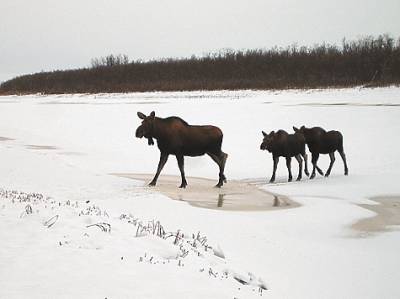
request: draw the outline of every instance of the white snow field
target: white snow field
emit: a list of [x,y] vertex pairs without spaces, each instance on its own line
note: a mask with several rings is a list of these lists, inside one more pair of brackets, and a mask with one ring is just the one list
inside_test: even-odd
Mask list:
[[[400,179],[399,135],[400,129],[400,87],[372,89],[359,88],[303,91],[243,91],[151,93],[31,96],[2,96],[0,102],[0,298],[324,298],[400,298],[400,229]],[[223,151],[229,154],[226,166],[227,184],[222,188],[229,188],[229,179],[256,181],[267,191],[286,196],[301,205],[292,208],[255,211],[218,210],[216,197],[215,209],[198,208],[183,201],[173,200],[151,188],[143,187],[144,182],[111,174],[154,174],[159,158],[157,146],[149,147],[146,140],[133,137],[139,121],[137,110],[147,114],[154,110],[159,117],[180,116],[191,124],[215,124],[224,131]],[[272,172],[272,159],[270,154],[259,149],[262,138],[261,130],[268,131],[282,129],[292,132],[292,125],[320,126],[341,131],[344,136],[344,146],[349,167],[349,176],[343,176],[343,164],[338,153],[330,178],[317,175],[313,181],[304,176],[301,182],[287,183],[286,163],[281,158],[275,184],[267,184]],[[189,187],[196,182],[189,177],[200,177],[214,180],[207,189],[217,182],[218,169],[208,156],[185,159],[185,167]],[[379,196],[388,213],[380,215],[380,225],[352,225],[377,215],[372,211],[379,203],[370,199]],[[171,156],[160,177],[159,184],[163,183],[163,174],[179,175],[176,159]],[[329,156],[321,155],[318,165],[325,171],[329,163]],[[294,178],[297,173],[297,163],[292,161]]]

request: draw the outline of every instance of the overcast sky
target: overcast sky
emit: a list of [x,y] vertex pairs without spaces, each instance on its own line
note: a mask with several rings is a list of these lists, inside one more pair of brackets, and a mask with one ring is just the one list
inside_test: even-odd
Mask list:
[[400,37],[400,0],[244,0],[240,1],[230,0],[89,0],[0,0],[0,82],[17,75],[47,70],[73,68],[89,66],[91,58],[120,53],[128,55],[130,59],[147,59],[167,57],[187,57],[193,54],[200,55],[204,53],[217,51],[224,48],[240,49],[261,48],[269,48],[275,45],[286,46],[290,44],[307,45],[324,42],[340,44],[341,38],[353,39],[361,36],[388,33],[396,38]]

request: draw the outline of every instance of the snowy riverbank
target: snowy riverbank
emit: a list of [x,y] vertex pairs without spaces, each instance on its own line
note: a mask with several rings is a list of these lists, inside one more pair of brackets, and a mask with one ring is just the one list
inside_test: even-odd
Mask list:
[[[400,194],[400,161],[396,136],[400,128],[400,88],[393,88],[266,92],[258,91],[120,94],[0,97],[0,186],[1,190],[43,194],[42,198],[31,197],[29,202],[5,195],[0,196],[0,241],[0,298],[247,298],[263,296],[269,298],[398,298],[400,294],[397,284],[400,274],[400,232],[397,226],[387,226],[379,230],[359,229],[353,224],[377,214],[364,206],[378,203],[369,199],[377,196],[390,197],[389,212],[400,214],[396,199]],[[257,181],[267,191],[288,197],[301,205],[295,208],[266,211],[232,211],[199,208],[181,201],[173,200],[153,189],[141,187],[144,182],[116,176],[111,173],[154,173],[158,160],[158,150],[133,136],[139,122],[136,111],[147,113],[153,110],[161,117],[177,115],[192,124],[215,124],[224,131],[223,150],[230,155],[225,168],[229,184],[229,179]],[[261,132],[304,125],[341,130],[349,167],[349,177],[343,176],[343,163],[337,158],[329,179],[318,176],[313,182],[305,178],[300,182],[286,183],[287,171],[283,160],[279,163],[276,184],[266,184],[273,168],[270,155],[258,150],[262,139]],[[217,180],[217,166],[207,157],[185,159],[186,175]],[[179,175],[176,160],[170,158],[162,174]],[[175,237],[159,238],[157,222],[168,233],[174,233]],[[319,165],[325,170],[330,159],[321,155]],[[174,244],[177,230],[185,235]],[[138,236],[139,223],[147,228]],[[293,173],[297,172],[297,163],[292,163]],[[188,180],[189,187],[197,182]]]

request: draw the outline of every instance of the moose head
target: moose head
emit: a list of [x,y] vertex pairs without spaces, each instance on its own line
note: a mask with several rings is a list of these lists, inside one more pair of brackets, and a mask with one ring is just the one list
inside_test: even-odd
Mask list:
[[141,125],[136,129],[136,134],[135,134],[137,138],[141,138],[144,137],[148,139],[148,143],[149,145],[153,145],[154,143],[152,138],[153,136],[153,132],[155,116],[155,112],[153,111],[152,111],[149,116],[147,116],[141,112],[137,112],[138,117],[143,120],[142,121]]
[[275,136],[275,132],[273,131],[272,131],[268,134],[263,131],[262,132],[262,133],[264,137],[263,141],[260,146],[260,149],[263,150],[268,150],[270,153],[272,149],[272,145],[274,141]]
[[295,133],[300,133],[304,135],[304,134],[307,129],[304,125],[299,128],[301,129],[296,128],[298,127],[293,126],[293,129]]
[[312,129],[308,128],[303,125],[304,126],[301,126],[299,130],[297,127],[293,126],[293,131],[294,129],[295,134],[302,134],[306,140],[308,142],[314,139],[312,131]]

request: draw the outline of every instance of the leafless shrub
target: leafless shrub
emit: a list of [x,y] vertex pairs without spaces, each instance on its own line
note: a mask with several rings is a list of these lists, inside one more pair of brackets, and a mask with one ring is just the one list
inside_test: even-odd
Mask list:
[[111,54],[110,55],[103,57],[97,58],[93,58],[91,61],[91,66],[92,68],[109,67],[120,65],[125,65],[129,64],[129,59],[127,55],[123,54],[119,54],[115,55]]
[[98,223],[86,226],[87,228],[95,226],[101,229],[101,231],[111,233],[111,225],[109,223],[101,222],[102,223]]
[[78,215],[81,216],[100,216],[104,215],[104,216],[108,215],[106,212],[101,210],[101,208],[95,205],[91,205],[80,211]]
[[59,215],[56,215],[52,217],[48,220],[44,222],[44,227],[45,225],[48,229],[49,228],[55,224],[59,218]]
[[33,211],[32,206],[28,204],[28,205],[25,206],[25,210],[24,211],[21,215],[20,217],[22,218],[23,216],[28,215],[33,213]]
[[8,190],[0,189],[0,198],[7,199],[9,199],[13,201],[17,201],[21,203],[26,202],[33,202],[31,203],[40,202],[48,202],[50,198],[49,197],[45,198],[43,194],[37,193],[27,193],[15,190]]

